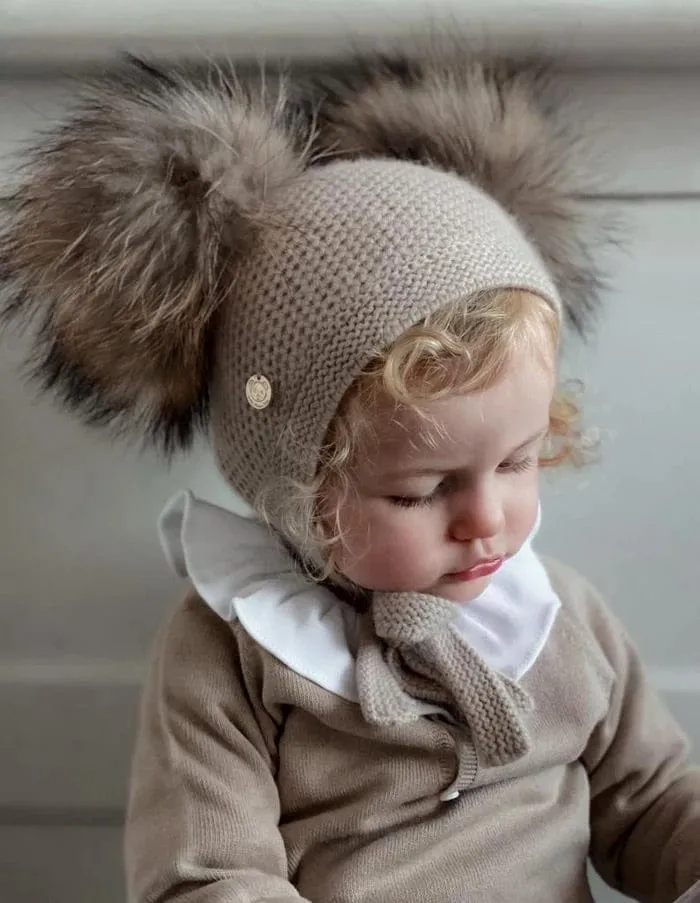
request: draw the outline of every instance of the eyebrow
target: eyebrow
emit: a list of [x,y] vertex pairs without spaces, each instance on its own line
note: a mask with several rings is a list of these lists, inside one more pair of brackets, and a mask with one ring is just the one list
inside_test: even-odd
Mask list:
[[[410,476],[426,476],[438,474],[457,473],[466,469],[462,467],[449,468],[443,467],[428,467],[426,468],[420,468],[391,471],[384,474],[384,477],[399,478],[404,478]],[[505,457],[506,459],[519,453],[539,439],[544,437],[549,430],[549,424],[540,429],[535,433],[509,452]]]

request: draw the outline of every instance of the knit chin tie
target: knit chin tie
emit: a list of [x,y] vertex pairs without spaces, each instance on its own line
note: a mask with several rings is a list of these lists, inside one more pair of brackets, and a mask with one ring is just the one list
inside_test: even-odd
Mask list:
[[357,681],[360,704],[365,720],[376,725],[398,725],[415,721],[422,715],[419,701],[443,706],[458,722],[467,727],[481,762],[487,766],[503,765],[522,757],[530,747],[521,712],[531,709],[531,699],[515,682],[491,670],[454,627],[453,622],[457,609],[454,603],[432,596],[414,593],[375,593],[364,623],[357,659]]

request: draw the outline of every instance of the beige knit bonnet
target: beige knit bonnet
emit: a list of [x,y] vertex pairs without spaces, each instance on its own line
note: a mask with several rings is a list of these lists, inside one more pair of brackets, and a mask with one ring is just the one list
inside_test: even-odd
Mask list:
[[35,375],[86,421],[147,437],[169,452],[187,445],[197,428],[210,431],[222,474],[251,503],[271,479],[309,480],[315,473],[321,443],[339,404],[372,352],[391,343],[404,329],[449,303],[485,289],[522,288],[540,295],[577,327],[584,327],[601,285],[593,257],[603,236],[586,212],[578,158],[579,143],[553,90],[556,79],[542,71],[452,55],[450,59],[428,57],[389,61],[368,57],[330,77],[267,84],[212,68],[206,75],[162,72],[142,63],[88,88],[62,122],[40,138],[21,172],[13,208],[0,236],[0,285],[6,317],[38,315],[32,362]]

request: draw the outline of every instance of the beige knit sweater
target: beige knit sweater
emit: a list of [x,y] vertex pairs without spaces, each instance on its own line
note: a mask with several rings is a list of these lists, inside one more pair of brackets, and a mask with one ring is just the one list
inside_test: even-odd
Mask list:
[[669,903],[700,877],[700,772],[686,766],[687,741],[647,681],[637,654],[619,624],[584,579],[558,565],[547,565],[563,605],[544,651],[521,682],[533,705],[519,714],[529,738],[528,752],[503,765],[485,765],[466,733],[438,715],[398,726],[370,725],[358,706],[296,674],[255,643],[238,624],[228,625],[193,595],[175,613],[158,640],[145,691],[125,838],[130,903],[289,903],[300,898],[320,903],[591,903],[585,868],[588,855],[607,881],[638,900]]

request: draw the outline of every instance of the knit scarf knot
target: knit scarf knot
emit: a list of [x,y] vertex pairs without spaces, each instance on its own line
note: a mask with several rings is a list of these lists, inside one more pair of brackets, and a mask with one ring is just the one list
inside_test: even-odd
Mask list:
[[421,716],[419,701],[441,705],[461,724],[467,728],[482,763],[487,766],[503,765],[522,757],[529,749],[529,742],[521,713],[531,708],[531,698],[513,681],[491,670],[460,634],[453,623],[457,609],[455,603],[432,596],[415,593],[387,593],[377,592],[364,621],[357,661],[357,680],[360,703],[364,717],[370,723],[378,725],[408,724]]

